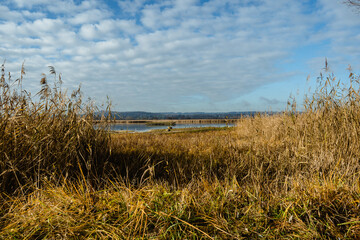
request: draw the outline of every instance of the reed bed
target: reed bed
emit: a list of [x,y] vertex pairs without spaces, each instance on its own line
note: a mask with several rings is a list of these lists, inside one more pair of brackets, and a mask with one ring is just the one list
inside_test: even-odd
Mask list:
[[[78,179],[80,171],[90,181],[95,180],[103,174],[100,170],[106,161],[109,148],[109,136],[105,131],[95,130],[92,123],[94,109],[91,105],[83,103],[80,89],[73,92],[70,97],[61,89],[62,80],[53,67],[49,67],[50,76],[43,74],[40,81],[41,89],[34,97],[21,86],[25,74],[24,64],[21,69],[20,78],[13,81],[10,73],[6,73],[4,63],[1,69],[0,92],[0,191],[12,194],[19,191],[23,194],[35,187],[39,187],[43,179],[47,178],[57,182],[61,177]],[[48,81],[49,77],[54,80],[52,84]]]
[[[30,176],[27,185],[16,184],[16,190],[2,196],[3,200],[0,209],[0,238],[9,239],[189,239],[360,239],[360,181],[359,142],[360,106],[360,78],[349,69],[349,82],[342,83],[326,70],[319,77],[317,90],[306,98],[303,112],[298,112],[295,101],[289,102],[289,110],[281,114],[268,116],[264,115],[240,119],[237,127],[215,131],[168,133],[155,132],[150,134],[124,133],[108,136],[106,132],[89,128],[93,135],[84,134],[85,147],[77,139],[79,146],[71,154],[63,156],[61,152],[52,153],[48,158],[60,156],[62,160],[69,159],[80,165],[69,170],[67,175],[59,172],[63,164],[54,169],[59,178],[52,178],[52,171],[49,165],[37,165],[39,157],[39,148],[33,150],[33,157],[28,157],[27,167],[34,169],[25,173]],[[77,124],[77,132],[86,133],[87,125]],[[91,169],[80,163],[91,159]],[[88,151],[90,138],[93,142],[89,146],[100,146]],[[4,147],[2,155],[11,155],[7,151]],[[32,181],[37,184],[36,188],[30,187]],[[43,121],[47,121],[52,115],[46,116]],[[65,135],[56,131],[57,136]],[[82,114],[79,119],[87,118]],[[41,116],[42,110],[36,113]],[[40,181],[38,176],[44,176]]]

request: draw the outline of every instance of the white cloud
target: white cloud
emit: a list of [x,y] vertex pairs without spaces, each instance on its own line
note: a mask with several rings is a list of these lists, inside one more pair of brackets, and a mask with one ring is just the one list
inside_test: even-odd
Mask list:
[[31,8],[36,5],[46,4],[49,2],[46,0],[30,0],[32,1],[26,0],[13,0],[13,1],[18,7],[22,8],[26,7],[27,8]]
[[155,29],[160,27],[159,23],[160,21],[159,14],[160,16],[160,10],[154,7],[146,7],[142,12],[142,17],[141,21],[143,25],[149,28]]
[[105,19],[96,24],[86,24],[82,25],[79,32],[82,37],[88,40],[101,38],[102,39],[113,38],[119,36],[136,35],[134,34],[139,33],[143,30],[140,26],[136,25],[135,21],[131,20],[119,20]]
[[[123,32],[127,34],[136,34],[141,32],[142,30],[143,29],[139,26],[135,24],[137,23],[133,20],[116,20],[118,21],[114,21],[114,31],[118,30],[119,33]],[[109,22],[103,21],[105,22],[100,22],[98,27],[99,29],[103,29],[105,27],[101,24],[105,24]]]
[[79,33],[82,37],[89,40],[97,38],[99,36],[95,26],[92,24],[84,24],[86,25],[82,25],[80,30]]
[[76,14],[72,19],[71,17],[68,21],[72,24],[77,24],[75,25],[90,23],[94,23],[106,18],[110,16],[111,15],[108,11],[96,9],[91,9],[93,10],[89,10]]
[[27,10],[23,10],[22,12],[21,10],[21,14],[22,14],[24,18],[29,19],[39,19],[47,17],[45,16],[47,15],[41,12],[31,12]]
[[52,0],[46,4],[48,11],[49,11],[56,14],[61,14],[70,16],[76,13],[86,12],[87,10],[96,9],[104,9],[105,4],[101,1],[93,0],[88,0],[80,1],[79,4],[75,4],[73,0]]
[[196,4],[197,2],[198,4],[198,0],[175,0],[175,8],[183,10],[185,10],[185,11],[190,7]]
[[25,24],[26,27],[29,32],[33,32],[35,36],[36,35],[39,33],[46,32],[56,32],[59,28],[63,27],[63,23],[61,20],[55,19],[56,20],[52,19],[42,18],[44,19],[39,19],[34,21],[34,22],[27,24]]
[[146,0],[118,0],[118,4],[122,11],[123,11],[126,13],[128,13],[133,16],[142,8]]
[[0,5],[0,10],[1,14],[0,16],[0,20],[20,21],[23,20],[22,14],[21,13],[16,11],[11,11],[8,7]]
[[[355,15],[348,7],[335,1],[319,0],[315,5],[313,1],[266,0],[260,1],[213,0],[203,2],[196,0],[179,0],[157,1],[133,0],[118,1],[118,5],[107,6],[107,1],[88,1],[76,2],[71,0],[35,1],[15,0],[15,8],[10,4],[0,4],[0,11],[6,13],[0,17],[0,59],[5,58],[12,62],[22,62],[25,58],[26,64],[35,74],[29,73],[28,77],[38,78],[41,72],[47,71],[47,64],[55,65],[57,71],[63,73],[65,84],[70,87],[83,83],[84,92],[99,99],[109,94],[118,105],[120,110],[147,110],[152,111],[173,110],[205,110],[215,106],[225,111],[227,106],[245,105],[250,108],[249,101],[241,97],[262,87],[286,80],[299,70],[287,63],[289,62],[306,64],[331,53],[330,58],[339,63],[360,57],[358,42],[359,36],[359,15]],[[266,96],[262,94],[251,98],[259,104],[251,102],[252,107],[260,105],[266,102],[270,104],[283,103],[281,97]],[[306,46],[315,51],[318,45],[322,46],[318,53],[296,53],[297,48]]]
[[129,40],[127,39],[114,39],[110,40],[102,41],[96,43],[94,47],[96,49],[94,49],[96,53],[111,53],[118,52],[125,49],[129,48],[131,46]]

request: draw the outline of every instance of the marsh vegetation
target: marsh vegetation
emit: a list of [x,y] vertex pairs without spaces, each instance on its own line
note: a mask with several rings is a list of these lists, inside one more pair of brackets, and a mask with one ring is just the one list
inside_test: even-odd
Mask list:
[[0,158],[0,185],[1,189],[0,214],[0,238],[9,239],[69,238],[74,239],[94,238],[133,239],[227,239],[355,239],[360,237],[360,151],[360,78],[349,68],[349,82],[343,85],[333,74],[325,71],[318,79],[318,89],[306,98],[303,111],[298,113],[295,101],[289,102],[289,109],[286,113],[269,116],[264,115],[240,119],[236,127],[216,130],[174,133],[155,132],[150,134],[116,134],[93,128],[93,108],[83,103],[78,90],[69,98],[61,88],[59,75],[51,68],[51,75],[56,79],[54,88],[50,86],[46,78],[42,79],[42,88],[39,101],[35,102],[27,92],[21,88],[22,77],[14,82],[7,76],[3,65],[1,81]]

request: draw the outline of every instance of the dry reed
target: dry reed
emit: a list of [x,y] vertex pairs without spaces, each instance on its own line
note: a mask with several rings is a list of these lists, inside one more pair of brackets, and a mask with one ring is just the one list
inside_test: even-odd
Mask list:
[[[290,102],[289,111],[283,114],[240,119],[236,128],[219,131],[171,133],[133,134],[112,134],[110,143],[106,147],[111,153],[106,162],[106,176],[101,187],[88,192],[84,174],[79,174],[81,167],[73,169],[83,178],[75,180],[61,178],[63,184],[58,184],[51,179],[43,183],[42,187],[23,195],[5,198],[0,211],[0,237],[5,238],[27,238],[100,239],[104,238],[125,239],[356,239],[360,237],[359,140],[360,106],[360,78],[349,69],[349,83],[343,84],[326,70],[318,79],[318,89],[306,99],[303,112],[297,112],[296,102]],[[36,171],[37,162],[32,160],[28,166]],[[52,115],[46,115],[42,121],[50,121]],[[84,148],[79,147],[73,154],[81,152]],[[92,159],[92,155],[88,155],[84,159]],[[51,170],[45,167],[44,174]],[[34,182],[37,175],[33,174]]]
[[109,138],[106,132],[94,129],[92,124],[93,108],[83,103],[80,90],[74,91],[69,98],[61,88],[62,80],[53,67],[49,67],[50,75],[54,77],[54,87],[49,84],[46,74],[42,74],[41,82],[41,89],[35,97],[22,88],[22,82],[26,71],[23,64],[20,78],[12,81],[10,73],[6,76],[4,63],[1,68],[0,91],[0,186],[1,192],[13,193],[17,191],[26,192],[34,187],[39,187],[42,180],[46,178],[56,182],[63,178],[71,178],[76,179],[80,177],[80,172],[85,175],[88,180],[94,179],[104,174],[100,171],[107,159]]

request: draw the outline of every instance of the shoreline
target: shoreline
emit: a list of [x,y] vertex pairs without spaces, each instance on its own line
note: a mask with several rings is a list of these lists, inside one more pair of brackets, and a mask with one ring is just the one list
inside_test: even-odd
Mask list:
[[241,119],[162,119],[160,120],[116,120],[106,121],[98,120],[94,120],[94,123],[98,123],[117,124],[162,124],[166,123],[173,122],[176,124],[201,124],[222,123],[235,123],[239,121]]
[[123,130],[111,130],[110,133],[113,134],[129,134],[127,133],[136,134],[160,134],[158,133],[165,134],[179,133],[183,133],[190,132],[188,133],[195,132],[202,132],[217,131],[221,131],[232,130],[237,126],[230,126],[226,127],[207,127],[179,128],[174,128],[169,131],[166,128],[162,129],[152,129],[147,131],[143,131]]

